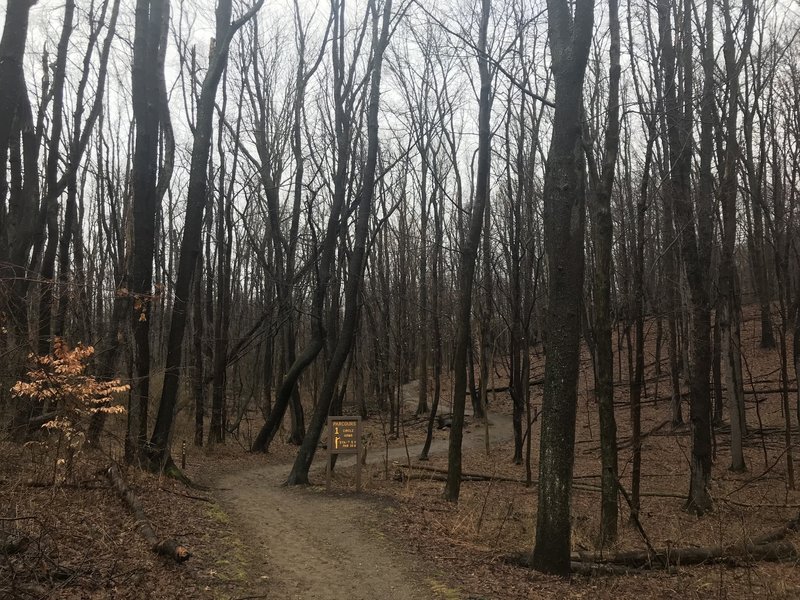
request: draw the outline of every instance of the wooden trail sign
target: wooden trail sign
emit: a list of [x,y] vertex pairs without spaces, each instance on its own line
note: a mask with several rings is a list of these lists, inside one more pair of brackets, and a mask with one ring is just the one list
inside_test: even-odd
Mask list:
[[360,493],[361,483],[361,463],[360,459],[361,445],[361,416],[328,416],[328,457],[326,473],[326,487],[329,492],[331,488],[332,462],[333,454],[356,454],[356,491]]

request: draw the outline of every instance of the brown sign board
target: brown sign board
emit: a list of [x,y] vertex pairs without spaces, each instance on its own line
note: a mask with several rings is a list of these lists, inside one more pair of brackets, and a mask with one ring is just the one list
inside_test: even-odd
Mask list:
[[360,437],[361,421],[360,417],[336,417],[332,416],[328,418],[328,432],[329,430],[328,442],[329,452],[335,454],[357,454],[360,447]]
[[361,462],[360,458],[361,444],[361,416],[328,416],[328,440],[327,447],[328,451],[327,472],[327,489],[330,490],[331,486],[332,456],[336,454],[356,454],[356,490],[360,492],[361,482],[360,472]]

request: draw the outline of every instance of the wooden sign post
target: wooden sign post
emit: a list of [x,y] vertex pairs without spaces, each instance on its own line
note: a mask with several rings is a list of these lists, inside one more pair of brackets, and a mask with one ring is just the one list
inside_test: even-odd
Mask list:
[[332,458],[334,454],[356,454],[356,491],[360,493],[361,483],[360,462],[361,442],[361,416],[328,416],[328,455],[326,485],[328,492],[331,488],[332,464]]

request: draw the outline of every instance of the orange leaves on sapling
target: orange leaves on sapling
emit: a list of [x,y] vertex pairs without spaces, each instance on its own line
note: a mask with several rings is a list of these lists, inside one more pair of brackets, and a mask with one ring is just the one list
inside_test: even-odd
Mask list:
[[17,382],[10,390],[15,397],[27,397],[36,401],[55,403],[57,415],[54,419],[44,424],[45,428],[69,432],[77,427],[84,418],[96,413],[118,414],[124,412],[124,407],[113,402],[119,394],[129,391],[129,386],[116,379],[101,381],[86,373],[87,363],[94,353],[94,347],[80,344],[72,348],[61,339],[56,337],[52,355],[30,356],[31,366],[24,381]]
[[86,437],[84,430],[89,417],[97,413],[116,414],[124,412],[124,408],[115,402],[116,396],[129,390],[129,386],[117,379],[101,381],[86,373],[88,361],[94,353],[93,347],[80,344],[72,348],[61,339],[56,337],[52,354],[41,356],[28,356],[31,364],[24,381],[18,381],[11,389],[12,395],[50,404],[50,410],[55,410],[55,416],[42,426],[49,433],[44,444],[48,451],[54,452],[54,483],[62,483],[72,474],[74,461],[80,456]]

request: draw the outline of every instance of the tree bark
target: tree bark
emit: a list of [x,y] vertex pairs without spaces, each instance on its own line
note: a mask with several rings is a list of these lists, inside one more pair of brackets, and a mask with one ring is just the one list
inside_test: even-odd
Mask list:
[[[8,264],[0,272],[11,280],[7,299],[12,328],[18,343],[28,346],[26,305],[23,298],[22,283],[26,276],[25,269],[31,244],[32,223],[36,221],[35,215],[39,198],[39,174],[38,163],[41,129],[37,132],[33,122],[31,107],[27,92],[23,63],[27,38],[30,10],[36,0],[8,0],[2,38],[0,42],[0,204],[3,208],[0,226],[0,261]],[[42,95],[49,93],[47,82],[49,65],[45,68]],[[7,179],[7,169],[11,162],[11,186]]]
[[202,309],[203,288],[202,283],[202,256],[198,256],[197,265],[197,276],[194,283],[194,295],[192,311],[192,316],[194,324],[193,341],[193,354],[192,359],[193,363],[192,378],[193,382],[192,387],[194,397],[195,415],[194,444],[199,447],[204,445],[205,394],[206,386],[204,380],[203,341],[204,333],[204,320]]

